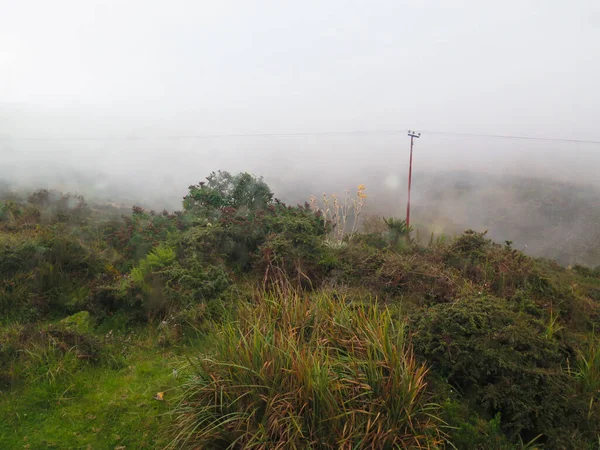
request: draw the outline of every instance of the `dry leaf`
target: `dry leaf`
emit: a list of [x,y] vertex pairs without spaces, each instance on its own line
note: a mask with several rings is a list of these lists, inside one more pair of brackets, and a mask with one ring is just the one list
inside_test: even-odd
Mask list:
[[164,392],[158,392],[153,398],[159,401],[164,401]]

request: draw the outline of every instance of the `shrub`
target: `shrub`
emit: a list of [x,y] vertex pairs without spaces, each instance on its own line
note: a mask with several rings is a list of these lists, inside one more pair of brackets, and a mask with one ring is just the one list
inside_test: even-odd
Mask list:
[[144,312],[150,318],[165,314],[170,310],[175,310],[187,307],[195,303],[216,297],[229,286],[230,280],[225,270],[221,267],[205,263],[194,254],[177,261],[175,250],[165,245],[160,245],[152,250],[137,266],[132,269],[130,276],[131,283],[122,287],[128,291],[129,307],[137,314]]
[[413,341],[417,352],[431,364],[433,370],[458,389],[484,416],[492,417],[500,413],[503,429],[515,439],[519,434],[526,439],[531,439],[540,434],[544,434],[546,439],[554,445],[562,441],[561,430],[576,430],[585,419],[583,414],[584,406],[576,394],[571,377],[563,368],[571,351],[556,340],[546,337],[544,323],[510,310],[506,301],[495,298],[463,299],[450,304],[437,304],[417,314]]
[[143,289],[149,288],[146,282],[148,276],[155,272],[160,271],[170,265],[175,261],[175,252],[172,248],[162,245],[160,245],[152,250],[144,259],[140,260],[139,265],[133,268],[130,275],[133,283]]
[[338,284],[342,282],[351,285],[360,285],[368,288],[381,295],[392,296],[405,296],[414,299],[419,303],[450,301],[454,298],[462,284],[454,270],[446,268],[436,255],[413,252],[396,252],[389,248],[382,249],[377,246],[370,245],[370,241],[357,236],[347,246],[336,251],[338,261],[337,268],[333,271],[332,276]]
[[265,283],[279,283],[291,280],[296,286],[311,287],[317,287],[327,273],[333,261],[329,258],[330,252],[323,239],[327,229],[322,218],[306,207],[287,207],[283,204],[278,203],[267,217],[267,229],[269,233],[258,250],[258,259],[254,265]]
[[101,277],[108,262],[104,254],[91,247],[62,226],[53,226],[33,233],[23,232],[9,236],[4,235],[0,236],[0,313],[13,316],[24,315],[34,317],[46,314],[50,311],[72,313],[85,306],[88,287]]
[[508,240],[505,246],[498,245],[485,237],[487,232],[479,233],[472,230],[467,230],[446,248],[445,255],[446,264],[461,271],[464,277],[482,286],[488,291],[500,296],[509,296],[514,294],[517,290],[528,286],[530,280],[535,278],[532,259],[517,250],[512,249]]
[[417,363],[405,338],[402,324],[393,321],[389,312],[376,306],[351,305],[323,294],[309,297],[296,293],[287,296],[259,294],[254,302],[240,305],[238,321],[221,327],[214,355],[197,360],[196,375],[186,383],[183,397],[174,412],[176,428],[172,448],[311,448],[315,449],[366,448],[438,448],[443,441],[435,406],[428,403],[425,378],[427,368]]
[[123,257],[120,265],[122,270],[128,271],[135,262],[144,257],[153,248],[164,242],[170,237],[190,227],[190,219],[182,214],[170,214],[165,211],[159,215],[148,214],[143,208],[133,206],[133,213],[129,216],[122,216],[121,220],[111,220],[100,225],[101,232],[106,242],[118,251]]
[[173,304],[179,307],[184,306],[188,306],[200,302],[219,297],[231,284],[231,278],[225,269],[221,266],[205,264],[198,260],[194,259],[185,261],[185,265],[175,264],[163,273],[167,281],[165,284],[165,294],[171,300]]
[[443,417],[449,428],[449,433],[452,444],[456,449],[465,450],[514,450],[517,448],[530,448],[525,446],[517,446],[508,440],[501,427],[501,416],[499,414],[488,420],[482,418],[472,411],[470,411],[467,405],[451,398],[447,398],[443,405]]
[[409,239],[412,231],[412,227],[407,226],[406,221],[402,219],[396,219],[392,217],[388,218],[383,219],[387,227],[387,231],[388,239],[392,247],[396,248],[400,244],[401,239],[405,240]]
[[272,201],[273,195],[269,187],[263,180],[248,173],[241,173],[234,176],[227,172],[220,171],[211,173],[207,178],[207,182],[201,182],[196,185],[189,186],[189,192],[184,198],[184,210],[203,217],[214,218],[218,217],[218,213],[222,208],[227,207],[249,211],[254,211],[266,208]]

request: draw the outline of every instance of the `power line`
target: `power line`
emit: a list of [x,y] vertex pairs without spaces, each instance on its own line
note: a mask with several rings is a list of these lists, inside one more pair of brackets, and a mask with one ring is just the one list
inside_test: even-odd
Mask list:
[[555,138],[533,137],[529,136],[507,135],[484,134],[472,133],[451,132],[435,131],[423,131],[422,133],[437,135],[462,136],[467,137],[479,137],[503,139],[531,140],[538,141],[543,141],[566,142],[573,143],[596,144],[600,144],[600,141],[590,140]]
[[0,137],[0,140],[27,141],[124,141],[147,140],[175,140],[198,139],[232,138],[245,137],[253,138],[268,137],[292,137],[315,136],[357,135],[386,135],[404,133],[404,130],[358,130],[354,131],[336,131],[314,132],[265,133],[235,133],[213,134],[187,135],[140,136],[104,137],[18,137],[14,138]]
[[[132,141],[155,140],[186,140],[240,138],[262,138],[295,137],[361,135],[404,135],[407,130],[354,130],[352,131],[297,132],[279,133],[234,133],[189,135],[137,136],[111,136],[103,137],[99,136],[83,137],[14,137],[0,136],[0,141],[62,141]],[[511,135],[434,131],[422,131],[422,134],[465,137],[500,139],[574,143],[587,144],[600,144],[600,141],[592,140],[570,139],[547,137],[542,137]]]

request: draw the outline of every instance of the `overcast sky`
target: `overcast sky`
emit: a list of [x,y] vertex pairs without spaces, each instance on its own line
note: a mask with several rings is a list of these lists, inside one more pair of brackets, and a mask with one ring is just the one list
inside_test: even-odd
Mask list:
[[[600,4],[597,0],[439,1],[285,1],[29,0],[0,0],[0,137],[13,139],[0,146],[3,159],[40,164],[51,162],[130,173],[135,162],[138,176],[150,175],[185,185],[206,175],[204,167],[261,171],[318,168],[323,176],[347,150],[351,164],[383,162],[380,179],[390,178],[389,162],[405,163],[406,136],[267,138],[243,138],[199,141],[103,142],[25,142],[17,138],[44,137],[97,137],[306,132],[408,129],[600,140]],[[422,163],[470,168],[474,158],[489,164],[557,173],[565,169],[568,178],[595,181],[600,146],[424,136],[418,143]],[[175,169],[184,175],[173,177]]]

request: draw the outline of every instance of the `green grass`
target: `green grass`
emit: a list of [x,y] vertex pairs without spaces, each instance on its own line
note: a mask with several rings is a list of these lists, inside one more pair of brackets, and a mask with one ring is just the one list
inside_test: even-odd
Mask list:
[[237,320],[224,324],[219,331],[213,356],[196,359],[194,376],[185,385],[181,402],[175,410],[175,438],[170,448],[290,449],[346,449],[441,448],[444,441],[437,405],[431,404],[426,381],[427,368],[416,360],[406,336],[404,323],[394,319],[390,311],[377,304],[352,303],[325,293],[259,293],[252,302],[240,305]]
[[[160,448],[169,419],[168,410],[173,407],[173,389],[181,382],[173,375],[173,369],[178,369],[178,379],[182,373],[182,354],[192,351],[197,352],[204,344],[200,342],[183,348],[166,351],[154,348],[140,348],[127,357],[127,367],[115,369],[90,365],[57,381],[47,380],[34,382],[16,390],[0,393],[0,449],[22,448],[39,449],[49,448],[66,449]],[[158,401],[153,398],[159,392],[164,392],[164,401]]]

